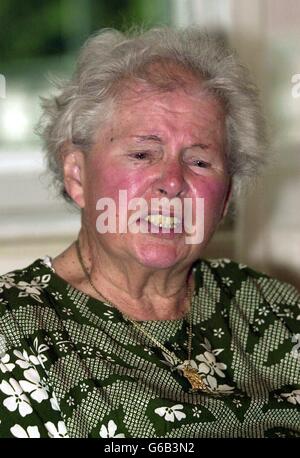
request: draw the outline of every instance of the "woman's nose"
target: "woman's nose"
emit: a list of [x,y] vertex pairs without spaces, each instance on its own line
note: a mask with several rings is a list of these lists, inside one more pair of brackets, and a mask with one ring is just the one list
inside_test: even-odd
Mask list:
[[162,166],[161,173],[159,177],[156,181],[154,190],[155,194],[162,195],[170,199],[176,197],[182,196],[185,192],[187,188],[187,184],[184,177],[182,166],[179,164],[171,164]]

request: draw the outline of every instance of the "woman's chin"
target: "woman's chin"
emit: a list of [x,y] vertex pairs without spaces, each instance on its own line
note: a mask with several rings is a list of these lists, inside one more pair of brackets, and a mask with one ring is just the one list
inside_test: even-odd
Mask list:
[[161,244],[152,244],[148,244],[135,247],[135,255],[139,263],[150,268],[162,269],[171,267],[179,261],[181,256],[175,246],[165,246]]

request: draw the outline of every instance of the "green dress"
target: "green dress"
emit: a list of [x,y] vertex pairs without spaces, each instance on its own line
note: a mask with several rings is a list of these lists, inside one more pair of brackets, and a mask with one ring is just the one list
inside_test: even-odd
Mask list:
[[[293,287],[229,260],[199,260],[194,267],[196,286],[192,312],[193,328],[192,363],[215,394],[193,392],[178,363],[158,348],[115,308],[74,288],[57,275],[51,267],[50,257],[38,260],[23,270],[18,270],[0,277],[0,437],[60,437],[127,438],[131,437],[160,438],[283,437],[300,436],[300,295]],[[142,321],[144,328],[183,361],[187,359],[187,320],[180,319],[161,321]]]

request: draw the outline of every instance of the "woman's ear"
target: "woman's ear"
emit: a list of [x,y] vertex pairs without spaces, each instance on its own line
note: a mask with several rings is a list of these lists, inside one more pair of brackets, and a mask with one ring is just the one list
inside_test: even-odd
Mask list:
[[85,165],[84,154],[79,150],[73,150],[67,151],[63,155],[64,184],[65,189],[68,194],[77,205],[81,208],[85,207],[84,191],[85,177]]

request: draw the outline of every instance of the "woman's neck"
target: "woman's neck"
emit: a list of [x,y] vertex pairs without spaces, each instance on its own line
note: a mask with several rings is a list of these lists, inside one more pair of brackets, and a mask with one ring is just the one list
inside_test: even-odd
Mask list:
[[[108,300],[122,313],[136,320],[172,320],[184,318],[190,307],[190,291],[194,291],[194,280],[189,268],[178,271],[148,271],[140,266],[128,266],[128,262],[124,267],[120,261],[109,258],[104,252],[99,257],[99,250],[91,251],[87,240],[79,235],[79,248],[83,266],[81,265],[75,242],[68,249],[53,260],[53,266],[57,274],[63,278],[74,287],[99,300]],[[89,273],[85,274],[84,269]]]

